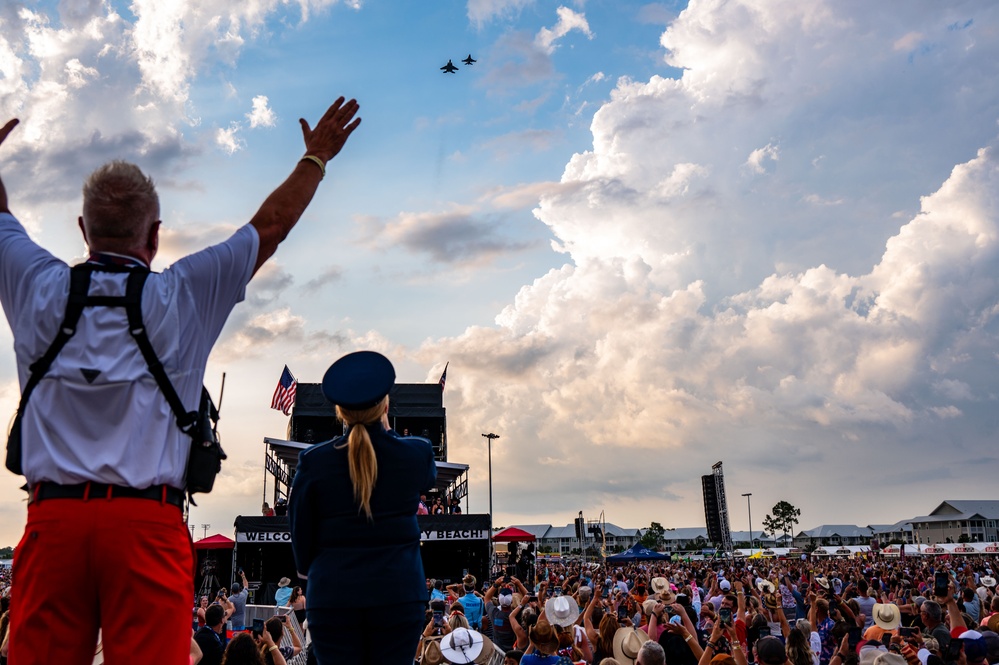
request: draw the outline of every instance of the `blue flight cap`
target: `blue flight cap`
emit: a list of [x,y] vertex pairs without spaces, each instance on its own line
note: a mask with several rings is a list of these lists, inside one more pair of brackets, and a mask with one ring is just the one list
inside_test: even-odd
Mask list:
[[395,380],[395,372],[391,361],[381,354],[373,351],[359,351],[345,355],[332,364],[325,374],[322,383],[322,390],[327,399],[334,404],[350,410],[364,410],[375,406],[390,392]]

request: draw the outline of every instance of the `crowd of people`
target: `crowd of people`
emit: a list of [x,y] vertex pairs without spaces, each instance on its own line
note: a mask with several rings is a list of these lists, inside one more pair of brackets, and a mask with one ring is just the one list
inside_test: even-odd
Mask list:
[[422,665],[495,661],[508,665],[887,665],[985,665],[999,662],[999,601],[994,574],[999,560],[984,557],[962,558],[942,558],[712,561],[632,564],[620,567],[576,563],[538,564],[537,583],[529,588],[515,575],[503,575],[479,588],[471,575],[451,586],[428,579],[429,616],[415,659]]
[[455,496],[448,498],[443,497],[439,495],[434,497],[432,501],[428,501],[427,494],[421,494],[419,503],[417,509],[417,515],[429,515],[462,514],[460,500]]

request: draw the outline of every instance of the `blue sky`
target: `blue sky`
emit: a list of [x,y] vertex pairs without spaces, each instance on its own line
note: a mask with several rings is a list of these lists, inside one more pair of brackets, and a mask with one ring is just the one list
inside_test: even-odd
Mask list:
[[[165,225],[159,267],[245,223],[303,152],[297,117],[315,119],[339,93],[358,98],[363,123],[333,165],[309,211],[234,313],[209,364],[208,386],[228,372],[223,433],[231,459],[216,491],[192,517],[226,534],[235,514],[256,512],[261,500],[262,436],[282,436],[287,418],[265,407],[284,363],[303,381],[317,381],[334,358],[356,348],[376,348],[395,360],[402,381],[435,381],[450,360],[447,406],[452,460],[471,464],[471,509],[486,509],[485,430],[502,434],[494,452],[496,523],[567,523],[580,509],[625,526],[702,524],[699,476],[723,458],[731,492],[752,492],[763,508],[785,499],[803,509],[802,528],[825,522],[890,522],[924,513],[947,498],[988,498],[996,401],[999,214],[996,200],[999,103],[999,11],[989,2],[850,3],[755,0],[672,2],[497,0],[457,2],[146,0],[5,3],[0,9],[0,113],[23,119],[0,158],[13,209],[40,242],[68,261],[83,254],[75,226],[82,178],[104,160],[122,156],[147,168],[159,185]],[[0,544],[17,539],[25,513],[14,477],[0,483]],[[0,409],[17,404],[12,352],[0,355]],[[940,445],[974,466],[940,469]],[[818,476],[836,478],[836,490],[815,489]],[[438,70],[450,57],[461,69],[453,76]],[[747,526],[733,505],[733,529]]]

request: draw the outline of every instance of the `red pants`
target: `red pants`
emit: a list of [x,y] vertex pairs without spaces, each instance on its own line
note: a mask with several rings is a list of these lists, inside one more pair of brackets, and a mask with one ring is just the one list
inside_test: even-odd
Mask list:
[[178,507],[146,499],[131,498],[47,499],[29,505],[26,530],[14,553],[9,664],[13,665],[90,665],[93,661],[98,629],[102,627],[105,662],[109,665],[145,663],[188,665],[192,631],[190,607],[194,592],[192,542]]

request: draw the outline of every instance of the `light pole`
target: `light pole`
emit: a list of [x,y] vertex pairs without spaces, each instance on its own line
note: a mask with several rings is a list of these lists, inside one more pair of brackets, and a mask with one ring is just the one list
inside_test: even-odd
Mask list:
[[[488,439],[488,457],[489,491],[489,504],[490,526],[492,529],[493,519],[492,483],[491,462],[491,442],[501,437],[491,432],[487,434],[483,433],[482,436]],[[489,564],[491,570],[495,563],[492,536],[490,531],[489,540]],[[492,574],[492,569],[489,573]]]
[[489,484],[489,509],[491,521],[492,521],[493,510],[492,491],[491,457],[491,444],[494,439],[501,438],[496,434],[492,433],[484,434],[481,435],[488,439],[488,462]]
[[745,493],[741,495],[747,498],[748,513],[749,521],[749,527],[750,545],[751,555],[753,552],[753,539],[752,532],[751,509],[751,499],[752,493]]

